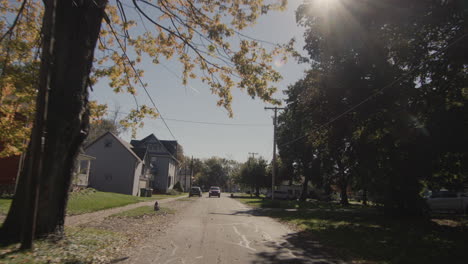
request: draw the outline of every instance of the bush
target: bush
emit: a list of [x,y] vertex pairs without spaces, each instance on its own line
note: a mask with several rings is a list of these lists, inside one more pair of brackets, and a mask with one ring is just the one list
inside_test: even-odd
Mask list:
[[180,192],[174,189],[170,189],[172,190],[167,190],[169,191],[165,194],[172,195],[179,195],[180,193]]
[[174,185],[173,190],[179,191],[178,192],[182,193],[184,192],[184,188],[182,186],[180,182],[178,182]]

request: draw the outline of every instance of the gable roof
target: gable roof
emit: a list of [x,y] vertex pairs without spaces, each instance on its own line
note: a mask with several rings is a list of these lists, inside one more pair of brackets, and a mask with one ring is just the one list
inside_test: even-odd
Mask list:
[[95,143],[99,141],[105,136],[109,134],[114,138],[116,139],[116,141],[120,143],[133,157],[137,159],[137,161],[142,162],[142,159],[133,151],[132,146],[127,142],[120,138],[114,134],[110,132],[106,132],[92,142],[88,144],[85,148],[86,149],[95,144]]
[[173,140],[162,140],[160,141],[168,151],[171,155],[177,156],[177,149],[178,145],[177,141]]
[[147,152],[146,148],[135,148],[133,147],[132,149],[135,154],[139,157],[140,157],[141,161],[142,159],[143,161],[146,154],[146,150]]
[[[178,144],[176,140],[159,140],[153,133],[140,140],[131,140],[131,144],[135,150],[135,148],[141,148],[140,144],[145,142],[151,139],[153,139],[159,143],[166,151],[169,156],[177,162],[181,162],[175,157],[177,154],[177,148]],[[160,153],[163,154],[167,154],[165,153]]]

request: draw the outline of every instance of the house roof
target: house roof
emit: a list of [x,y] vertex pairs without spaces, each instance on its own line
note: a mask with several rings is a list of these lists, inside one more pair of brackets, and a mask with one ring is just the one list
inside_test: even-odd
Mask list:
[[163,153],[163,152],[157,154],[165,155],[169,154],[169,156],[177,162],[179,162],[175,156],[176,156],[177,152],[177,148],[178,144],[176,140],[159,140],[153,133],[140,140],[131,140],[131,145],[135,148],[133,149],[137,148],[140,149],[140,143],[147,141],[152,138],[161,144],[163,148],[167,151],[167,153]]
[[133,152],[139,157],[140,157],[141,160],[145,160],[144,159],[146,152],[146,148],[132,148]]
[[173,140],[172,141],[168,140],[162,140],[160,141],[169,152],[172,155],[176,156],[177,154],[177,145],[178,145],[177,141]]
[[117,140],[131,155],[137,159],[137,161],[142,162],[142,160],[132,149],[132,145],[120,138],[114,134],[110,132],[106,132],[85,147],[86,150],[88,148],[100,140],[105,136],[108,134],[109,134]]

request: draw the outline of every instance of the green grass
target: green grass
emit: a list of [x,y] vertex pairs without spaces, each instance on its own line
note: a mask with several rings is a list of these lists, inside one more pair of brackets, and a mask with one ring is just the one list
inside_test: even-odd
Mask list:
[[103,262],[108,263],[119,253],[114,251],[127,240],[124,236],[114,232],[90,228],[66,228],[67,235],[66,238],[57,242],[53,242],[46,240],[38,240],[34,242],[34,251],[18,251],[19,244],[4,247],[0,247],[0,262],[9,264],[32,263],[46,264],[47,263],[92,263]]
[[[379,209],[354,205],[344,210],[339,210],[339,205],[333,204],[328,207],[321,203],[309,202],[309,205],[303,203],[286,201],[279,201],[277,205],[281,208],[315,208],[315,210],[300,210],[296,211],[274,210],[263,212],[268,216],[294,224],[299,228],[299,234],[318,240],[332,255],[338,256],[348,261],[356,261],[366,263],[386,263],[390,264],[397,263],[466,263],[466,250],[468,246],[468,219],[464,216],[436,215],[429,219],[392,218],[384,215]],[[263,201],[259,199],[240,199],[243,203],[262,208],[269,207],[271,201]],[[449,224],[439,224],[444,222]]]
[[[341,205],[335,202],[326,202],[312,201],[314,202],[307,201],[285,200],[277,200],[265,199],[262,197],[258,198],[254,197],[250,197],[250,195],[246,194],[244,195],[236,195],[234,198],[250,206],[258,208],[271,208],[294,209],[334,209],[341,208]],[[347,208],[358,208],[361,206],[356,204],[352,204]]]
[[[158,200],[169,198],[184,196],[185,194],[172,195],[160,194],[154,195],[151,197],[141,197],[105,192],[100,192],[93,189],[87,189],[75,193],[71,193],[67,207],[67,214],[74,215],[93,212],[101,210],[123,206],[130,204],[147,201]],[[12,198],[0,198],[0,214],[6,215],[11,205]]]
[[169,208],[161,207],[159,211],[154,211],[154,210],[153,206],[141,206],[143,207],[139,207],[112,215],[110,217],[131,218],[136,218],[141,217],[146,215],[150,216],[159,215],[173,214],[176,210]]
[[11,205],[12,199],[10,198],[0,198],[0,214],[7,214],[9,209]]
[[185,194],[175,195],[154,195],[151,197],[140,197],[128,195],[119,194],[115,193],[103,192],[95,191],[89,188],[89,190],[76,193],[72,193],[69,200],[67,208],[67,213],[71,215],[81,214],[112,208],[124,206],[130,204],[146,201],[166,199],[166,198],[177,197],[184,195]]

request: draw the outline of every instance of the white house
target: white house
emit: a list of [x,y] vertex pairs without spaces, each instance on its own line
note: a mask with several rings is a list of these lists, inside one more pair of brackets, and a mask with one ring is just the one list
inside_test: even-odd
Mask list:
[[110,132],[107,132],[85,147],[85,154],[96,158],[91,167],[89,178],[89,186],[101,191],[119,193],[138,196],[139,194],[140,186],[145,185],[140,182],[148,179],[145,178],[144,163],[140,157],[134,151],[131,145]]

